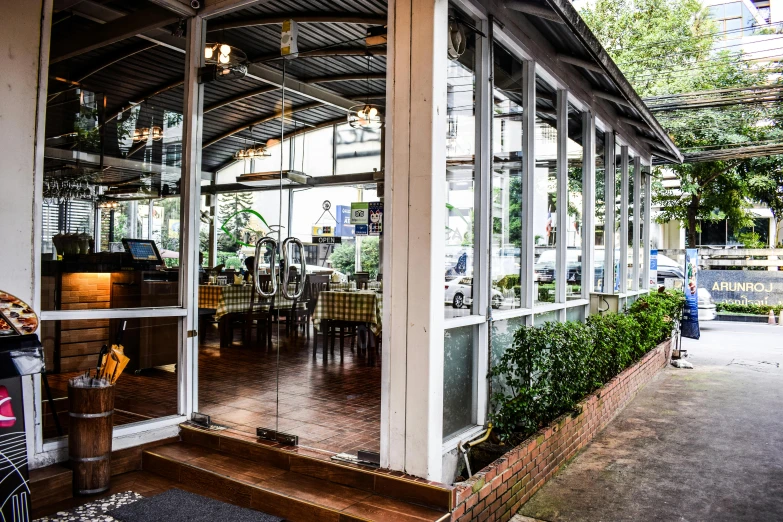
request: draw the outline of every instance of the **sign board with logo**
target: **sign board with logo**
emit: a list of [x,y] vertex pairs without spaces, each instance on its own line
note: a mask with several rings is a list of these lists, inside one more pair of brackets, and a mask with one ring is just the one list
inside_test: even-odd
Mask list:
[[369,225],[365,224],[359,224],[355,225],[355,235],[358,236],[368,236],[369,234]]
[[330,225],[314,225],[312,228],[312,236],[334,236],[334,227]]
[[650,254],[650,286],[654,289],[657,285],[657,257],[658,253],[657,249],[651,249]]
[[338,236],[312,236],[312,243],[317,244],[339,244],[342,242],[342,238]]
[[383,202],[369,202],[369,230],[368,232],[370,236],[378,236],[382,235],[383,217]]
[[336,210],[337,226],[336,224],[335,236],[344,237],[353,237],[355,234],[354,227],[351,223],[351,207],[347,205],[337,205]]
[[352,202],[351,205],[351,224],[368,224],[369,220],[369,203],[365,202]]
[[0,464],[4,469],[5,477],[0,484],[0,515],[4,521],[30,520],[29,512],[30,508],[30,492],[28,484],[29,478],[26,451],[23,451],[25,447],[25,428],[23,408],[21,377],[12,377],[0,380]]
[[783,271],[735,270],[701,270],[699,274],[699,286],[709,290],[714,300],[719,303],[736,304],[769,305],[773,306],[783,304]]

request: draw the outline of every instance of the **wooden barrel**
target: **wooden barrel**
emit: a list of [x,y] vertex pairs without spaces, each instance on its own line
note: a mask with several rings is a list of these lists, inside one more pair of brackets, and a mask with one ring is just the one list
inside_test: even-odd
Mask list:
[[73,495],[90,495],[106,491],[110,485],[110,463],[112,439],[114,396],[114,385],[102,388],[84,388],[74,387],[69,384],[68,392],[69,404],[69,458],[73,472]]

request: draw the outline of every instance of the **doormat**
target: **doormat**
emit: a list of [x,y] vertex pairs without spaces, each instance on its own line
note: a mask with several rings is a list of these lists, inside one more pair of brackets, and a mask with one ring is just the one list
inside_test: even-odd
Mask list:
[[60,511],[52,515],[36,519],[34,522],[116,522],[116,519],[111,516],[106,514],[107,512],[132,503],[144,498],[142,495],[128,490],[127,492],[117,493],[108,497],[93,501],[68,511]]
[[282,518],[266,514],[262,512],[240,507],[199,495],[180,490],[175,488],[155,496],[142,499],[109,512],[112,517],[121,522],[208,522],[221,521],[244,522],[283,522]]

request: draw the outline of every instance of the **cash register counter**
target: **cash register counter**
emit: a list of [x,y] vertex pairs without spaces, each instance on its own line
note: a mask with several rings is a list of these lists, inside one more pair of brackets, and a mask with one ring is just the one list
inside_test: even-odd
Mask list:
[[[63,261],[43,261],[42,298],[42,310],[81,310],[107,308],[165,307],[178,305],[178,270],[158,269],[154,264],[133,262],[124,253],[112,254],[102,254],[65,257]],[[96,367],[98,354],[103,344],[117,344],[116,336],[122,321],[118,319],[94,320],[47,321],[43,323],[42,332],[47,364],[55,373],[81,371]],[[176,318],[143,318],[127,320],[126,330],[121,341],[130,360],[128,370],[137,370],[176,363],[179,349],[179,330]]]

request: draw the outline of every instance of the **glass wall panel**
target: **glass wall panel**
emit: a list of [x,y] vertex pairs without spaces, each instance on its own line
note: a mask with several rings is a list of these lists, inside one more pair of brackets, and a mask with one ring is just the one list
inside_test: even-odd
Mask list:
[[[164,91],[142,103],[129,104],[137,93],[149,91],[151,85],[165,85],[183,77],[185,54],[160,46],[127,57],[119,63],[90,74],[88,89],[63,83],[56,78],[73,78],[73,70],[84,69],[88,55],[52,64],[48,72],[50,94],[46,113],[41,245],[41,309],[45,311],[177,306],[179,302],[180,214],[180,183],[182,160],[182,123],[183,90],[179,87]],[[77,30],[70,19],[52,27],[53,39],[63,39]],[[149,255],[126,253],[127,240],[143,240]]]
[[[40,337],[44,348],[47,376],[52,391],[53,401],[43,400],[42,418],[44,439],[68,434],[68,381],[90,369],[94,370],[98,362],[98,355],[103,345],[117,344],[117,333],[125,320],[126,326],[121,344],[124,348],[124,354],[131,360],[116,381],[113,421],[115,426],[178,414],[177,365],[181,338],[180,317],[163,318],[75,320],[63,321],[42,321]],[[91,279],[104,274],[82,274]],[[60,424],[60,431],[55,420],[55,411]]]
[[555,89],[549,85],[541,78],[536,76],[536,105],[534,153],[535,157],[535,168],[533,184],[533,229],[535,249],[535,259],[534,273],[537,289],[534,293],[534,305],[555,302],[556,264],[556,250],[558,238],[557,203],[557,94]]
[[583,270],[582,264],[583,248],[583,199],[582,195],[583,181],[583,151],[582,147],[584,136],[583,114],[569,103],[568,108],[568,130],[567,153],[568,164],[567,221],[564,231],[564,237],[567,249],[566,260],[566,300],[581,299],[582,274]]
[[604,238],[605,230],[605,214],[606,210],[605,191],[605,133],[596,127],[595,134],[595,237],[594,272],[593,291],[600,292],[604,292],[604,252],[605,242]]
[[551,311],[549,312],[542,313],[535,315],[534,320],[534,324],[538,326],[548,322],[554,322],[559,321],[559,317],[560,311]]
[[521,304],[521,277],[525,277],[521,270],[522,216],[524,200],[522,192],[523,150],[523,102],[522,97],[523,63],[497,44],[494,48],[494,67],[493,72],[495,86],[493,112],[492,209],[492,290],[491,303],[494,308],[519,308]]
[[577,306],[566,309],[566,321],[577,321],[582,322],[585,318],[585,306]]
[[[336,126],[336,143],[335,152],[336,174],[349,174],[373,172],[380,169],[381,138],[382,134],[380,130],[366,129],[356,129],[347,123]],[[322,161],[315,156],[314,160]]]
[[466,51],[456,60],[449,60],[447,66],[447,111],[445,209],[445,257],[444,261],[445,279],[444,313],[447,318],[471,314],[473,300],[474,234],[474,196],[476,133],[475,121],[476,35],[468,29],[467,34]]
[[443,437],[447,438],[475,423],[474,403],[476,382],[474,348],[477,326],[466,326],[447,330],[444,336],[444,374],[443,405]]
[[[512,346],[514,334],[518,328],[524,327],[526,318],[522,317],[518,317],[505,320],[493,321],[490,326],[491,343],[490,364],[490,368],[496,366],[505,352]],[[506,386],[506,380],[498,376],[493,376],[490,380],[490,401],[495,393],[502,392],[512,393]],[[493,402],[490,406],[494,412],[499,405]]]
[[633,260],[635,212],[637,203],[634,198],[635,176],[635,165],[638,160],[638,158],[629,155],[628,180],[628,227],[626,244],[628,245],[628,257],[627,261],[628,265],[627,276],[627,290],[633,290],[633,268],[634,262]]

